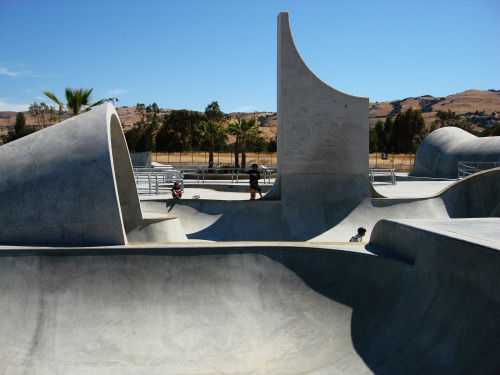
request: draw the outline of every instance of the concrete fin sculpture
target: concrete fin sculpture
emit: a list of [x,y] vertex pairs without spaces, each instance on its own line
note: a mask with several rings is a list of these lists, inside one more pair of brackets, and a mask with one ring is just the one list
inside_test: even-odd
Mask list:
[[293,240],[304,240],[311,238],[311,233],[321,233],[337,224],[365,199],[370,197],[368,176],[369,166],[368,160],[369,104],[368,98],[355,97],[341,92],[322,82],[305,64],[295,46],[290,29],[288,13],[283,12],[278,15],[277,94],[278,126],[277,138],[278,148],[278,164],[280,187],[270,194],[274,198],[279,195],[282,201],[284,217],[288,219],[297,218],[306,225],[290,222],[287,227],[294,228],[290,235]]

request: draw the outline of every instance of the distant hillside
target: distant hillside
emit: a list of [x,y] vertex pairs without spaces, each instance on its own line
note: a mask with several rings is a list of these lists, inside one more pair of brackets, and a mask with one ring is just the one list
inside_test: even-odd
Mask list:
[[500,90],[490,90],[486,91],[474,90],[468,90],[464,92],[444,97],[435,97],[428,95],[418,97],[379,103],[370,103],[369,117],[371,126],[374,126],[376,122],[380,119],[384,120],[388,114],[392,117],[397,115],[401,110],[405,110],[411,107],[420,109],[428,126],[436,119],[436,115],[439,110],[446,111],[450,110],[457,115],[464,117],[469,117],[473,123],[477,126],[478,130],[482,130],[500,122]]
[[[387,115],[396,116],[399,111],[404,110],[410,107],[419,108],[422,112],[428,126],[436,119],[436,115],[439,110],[445,111],[450,110],[460,116],[469,117],[480,131],[500,122],[500,90],[468,90],[464,92],[444,97],[435,97],[428,95],[417,97],[378,103],[370,103],[369,116],[370,126],[374,126],[379,119],[384,121]],[[229,114],[233,118],[239,117],[243,119],[257,118],[263,136],[267,139],[275,138],[277,130],[277,112],[234,112]],[[116,110],[126,131],[139,121],[139,117],[135,111],[135,107],[121,107]],[[0,135],[6,133],[8,129],[14,125],[16,112],[0,112]],[[35,124],[35,119],[30,116],[28,112],[24,112],[28,124]],[[170,113],[173,109],[161,109],[161,115]],[[68,113],[64,113],[61,119],[66,119],[70,117]]]

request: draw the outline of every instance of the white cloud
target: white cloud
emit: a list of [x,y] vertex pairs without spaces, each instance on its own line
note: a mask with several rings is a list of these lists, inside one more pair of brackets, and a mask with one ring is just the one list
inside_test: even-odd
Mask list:
[[2,99],[0,97],[0,111],[13,111],[17,112],[22,111],[27,111],[29,108],[30,104],[10,104],[6,102]]
[[18,72],[14,72],[10,71],[7,69],[1,66],[0,67],[0,75],[16,76],[21,74]]

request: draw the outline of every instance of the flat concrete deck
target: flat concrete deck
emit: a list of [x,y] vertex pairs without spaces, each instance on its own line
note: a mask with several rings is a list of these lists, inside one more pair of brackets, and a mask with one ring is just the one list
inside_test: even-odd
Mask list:
[[[185,180],[186,187],[182,199],[194,199],[195,196],[199,196],[199,199],[212,200],[249,200],[250,196],[248,184],[248,181],[242,181],[234,184],[230,181],[218,180],[208,180],[204,183],[197,183],[196,180]],[[437,181],[397,181],[397,185],[391,185],[386,182],[375,182],[373,186],[377,192],[388,198],[420,198],[432,196],[454,183],[457,180],[439,180]],[[140,200],[173,199],[166,187],[160,190],[161,194],[155,194],[149,195],[140,193]],[[260,184],[262,187],[269,188],[275,180],[271,178],[271,184]],[[141,192],[145,191],[143,186]],[[259,196],[257,193],[257,200]]]

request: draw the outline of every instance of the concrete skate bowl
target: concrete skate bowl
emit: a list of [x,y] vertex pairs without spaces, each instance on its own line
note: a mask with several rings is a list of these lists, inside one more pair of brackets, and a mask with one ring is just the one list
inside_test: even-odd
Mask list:
[[337,250],[287,245],[234,245],[226,244],[156,249],[140,247],[115,248],[3,251],[0,260],[0,332],[0,373],[25,374],[244,374],[496,374],[500,368],[499,335],[498,251],[482,246],[465,246],[453,240],[446,246],[437,236],[425,241],[425,246],[413,245],[415,257],[411,259],[399,250],[386,250],[383,235],[376,247],[367,246],[367,251],[359,252],[362,247],[340,246]]
[[[195,241],[295,241],[332,242],[347,241],[361,224],[368,229],[368,234],[380,219],[406,219],[410,218],[433,219],[488,217],[500,217],[500,167],[475,174],[458,181],[434,196],[423,198],[372,199],[367,198],[346,216],[338,220],[327,217],[317,207],[324,205],[327,200],[323,197],[311,203],[300,213],[285,220],[281,201],[268,201],[264,200],[250,201],[188,200],[153,200],[141,202],[142,209],[178,215],[184,232],[189,239]],[[298,227],[312,229],[296,239]],[[332,213],[336,207],[332,204]]]

